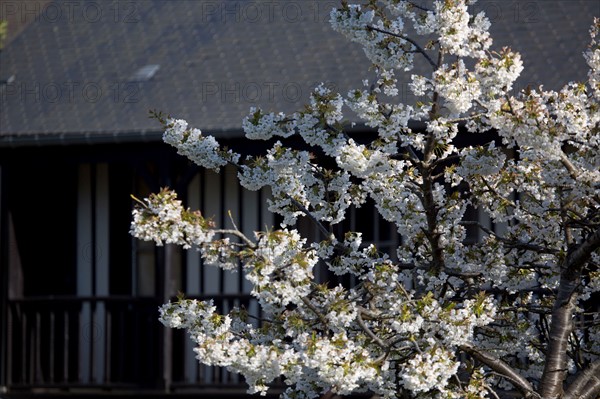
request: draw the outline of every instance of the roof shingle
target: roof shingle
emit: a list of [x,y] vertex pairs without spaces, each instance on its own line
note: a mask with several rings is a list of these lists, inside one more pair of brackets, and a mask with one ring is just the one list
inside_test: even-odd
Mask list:
[[[59,18],[44,11],[0,53],[0,82],[13,76],[13,80],[0,86],[0,143],[7,145],[33,142],[44,137],[58,137],[62,140],[117,141],[138,138],[159,138],[160,126],[148,117],[148,110],[157,109],[188,120],[192,125],[215,134],[239,134],[241,121],[252,105],[270,110],[290,112],[301,108],[313,87],[321,81],[344,92],[353,87],[360,87],[362,79],[374,75],[359,46],[347,41],[328,26],[328,12],[339,2],[326,0],[276,1],[249,1],[143,0],[123,2],[98,2],[83,0],[70,13],[66,14],[68,2],[52,2],[64,13]],[[522,53],[526,68],[516,88],[543,83],[546,88],[557,89],[568,81],[586,79],[587,68],[581,55],[589,40],[588,31],[594,16],[600,16],[600,0],[539,0],[535,1],[480,1],[476,7],[487,12],[491,20],[495,48],[509,46]],[[149,80],[130,79],[138,69],[156,64],[160,67]]]

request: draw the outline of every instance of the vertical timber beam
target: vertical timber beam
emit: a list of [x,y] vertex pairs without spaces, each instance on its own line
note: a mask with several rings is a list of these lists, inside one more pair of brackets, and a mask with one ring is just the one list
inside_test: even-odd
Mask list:
[[8,351],[7,342],[10,327],[8,323],[8,270],[9,266],[8,253],[8,213],[6,201],[7,194],[6,190],[5,167],[0,164],[0,395],[7,392],[8,382],[8,369],[10,366],[10,359],[7,358]]
[[[157,297],[162,304],[168,302],[172,294],[172,263],[174,260],[174,246],[171,244],[167,244],[158,253],[155,274],[156,275]],[[172,383],[173,339],[172,329],[163,327],[161,336],[162,340],[161,344],[162,348],[161,371],[162,388],[166,393],[170,392]],[[171,168],[170,161],[170,157],[166,156],[159,159],[159,179],[161,187],[172,187]]]

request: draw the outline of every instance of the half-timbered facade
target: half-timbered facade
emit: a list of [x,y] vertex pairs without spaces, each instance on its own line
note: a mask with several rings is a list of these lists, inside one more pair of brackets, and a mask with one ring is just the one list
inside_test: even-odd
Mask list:
[[[338,1],[170,1],[162,0],[99,2],[83,1],[0,1],[0,19],[15,18],[25,23],[0,54],[0,396],[11,398],[44,395],[49,397],[141,394],[200,395],[207,397],[242,397],[246,391],[242,379],[223,370],[198,366],[190,342],[179,332],[164,328],[157,320],[157,307],[182,291],[189,297],[211,297],[224,311],[242,304],[253,312],[259,312],[243,275],[203,266],[198,254],[171,246],[159,247],[133,239],[128,232],[134,195],[141,198],[166,186],[176,189],[187,206],[197,208],[223,226],[230,226],[229,211],[239,228],[248,234],[279,224],[277,218],[267,211],[267,191],[250,192],[239,187],[234,168],[226,168],[219,174],[197,168],[161,141],[160,125],[147,117],[151,108],[183,118],[240,151],[251,153],[260,150],[260,144],[244,142],[240,126],[251,105],[279,112],[300,109],[312,87],[322,81],[343,93],[370,74],[361,50],[330,30],[326,16]],[[558,86],[575,77],[586,78],[582,56],[593,15],[600,15],[600,5],[595,1],[550,1],[483,3],[479,6],[491,16],[499,45],[511,45],[523,52],[526,66],[531,73],[520,81],[521,87],[539,83]],[[392,248],[398,239],[396,232],[377,218],[374,209],[353,209],[348,228],[362,227],[366,240],[377,243],[380,249]],[[401,88],[408,98],[406,83]],[[311,235],[309,224],[302,228]]]

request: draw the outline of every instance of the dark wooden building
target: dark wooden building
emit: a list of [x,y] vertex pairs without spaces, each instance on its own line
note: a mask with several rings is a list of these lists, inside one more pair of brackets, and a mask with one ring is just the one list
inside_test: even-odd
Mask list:
[[[180,333],[163,328],[157,320],[157,307],[181,291],[192,297],[211,297],[224,310],[243,303],[250,309],[257,306],[248,295],[250,288],[240,273],[230,274],[202,264],[197,253],[140,242],[128,235],[132,206],[131,193],[140,198],[165,186],[175,188],[187,206],[199,209],[225,227],[230,223],[227,213],[230,209],[240,228],[247,233],[278,223],[265,207],[266,192],[249,192],[238,187],[234,170],[227,168],[220,174],[198,169],[161,141],[162,132],[157,122],[147,117],[151,108],[188,120],[190,124],[225,141],[229,146],[251,152],[258,149],[244,141],[240,123],[252,105],[269,110],[289,112],[301,108],[313,86],[323,82],[344,93],[372,75],[361,49],[328,28],[328,12],[338,1],[321,0],[281,1],[178,0],[98,1],[4,1],[0,2],[0,17],[19,27],[0,54],[0,397],[126,396],[132,394],[155,396],[243,397],[246,389],[241,379],[222,370],[198,366],[190,342]],[[572,79],[585,79],[586,69],[581,54],[588,41],[587,31],[594,15],[600,16],[600,4],[596,0],[566,1],[478,2],[491,17],[497,46],[509,45],[523,53],[527,73],[520,81],[520,87],[541,83],[556,88]],[[383,248],[395,244],[395,232],[375,221],[364,236]],[[353,220],[377,220],[372,209],[355,214]],[[405,100],[410,101],[406,82],[400,85]]]

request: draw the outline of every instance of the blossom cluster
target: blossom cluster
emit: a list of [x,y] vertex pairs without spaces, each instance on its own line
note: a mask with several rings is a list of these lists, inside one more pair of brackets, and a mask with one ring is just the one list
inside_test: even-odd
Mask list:
[[221,151],[217,142],[213,136],[203,136],[201,131],[195,128],[189,129],[186,121],[179,119],[169,119],[167,122],[167,128],[162,136],[165,142],[174,146],[178,149],[178,153],[188,158],[197,164],[208,169],[212,169],[217,171],[231,161],[235,162],[239,159],[239,155],[235,154],[230,150],[226,151]]
[[331,171],[311,162],[311,154],[306,151],[296,151],[285,148],[278,141],[272,149],[267,152],[266,157],[257,159],[248,164],[241,166],[239,175],[240,183],[249,190],[257,190],[265,186],[271,187],[272,197],[268,200],[270,211],[281,214],[284,218],[283,223],[293,225],[298,217],[304,214],[306,210],[310,211],[315,219],[335,224],[340,222],[344,217],[346,209],[353,203],[357,203],[360,199],[353,198],[352,193],[356,191],[350,180],[350,176],[347,172]]
[[211,229],[213,225],[209,219],[205,219],[198,211],[185,210],[174,192],[164,188],[159,194],[153,194],[133,210],[133,217],[130,233],[135,237],[142,240],[153,241],[158,245],[169,244],[181,245],[186,249],[212,241],[214,233]]

